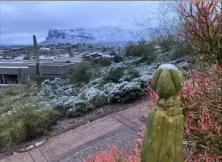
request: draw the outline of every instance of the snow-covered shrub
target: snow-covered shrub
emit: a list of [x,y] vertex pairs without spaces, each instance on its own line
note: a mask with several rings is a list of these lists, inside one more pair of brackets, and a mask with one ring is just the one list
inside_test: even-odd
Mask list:
[[108,102],[106,101],[108,101],[106,96],[105,95],[104,91],[102,91],[94,87],[90,87],[90,88],[85,90],[85,96],[84,96],[87,101],[92,104],[96,107],[100,106],[106,103]]
[[117,68],[112,68],[110,69],[105,77],[105,81],[110,82],[119,82],[119,79],[123,76],[124,72],[124,69],[120,67],[115,67]]
[[70,79],[71,83],[76,84],[88,83],[90,81],[92,73],[91,72],[91,66],[89,64],[83,63],[81,64],[79,64],[79,65],[69,69],[69,70],[65,76],[66,77]]
[[66,115],[69,117],[74,117],[82,115],[86,113],[91,109],[93,109],[93,105],[92,107],[87,100],[83,100],[79,99],[80,100],[73,100],[75,101],[71,103],[72,105],[72,107],[66,111]]
[[139,78],[140,77],[140,73],[138,72],[139,71],[134,68],[129,68],[128,72],[127,70],[127,75],[131,77],[129,78],[133,78],[131,79],[135,78]]
[[139,80],[134,80],[131,82],[124,81],[124,82],[117,84],[111,83],[107,83],[109,84],[104,85],[104,91],[108,96],[108,98],[109,102],[114,103],[124,103],[133,101],[139,97],[143,96],[145,94],[145,90],[146,82],[143,81],[143,80],[137,79]]

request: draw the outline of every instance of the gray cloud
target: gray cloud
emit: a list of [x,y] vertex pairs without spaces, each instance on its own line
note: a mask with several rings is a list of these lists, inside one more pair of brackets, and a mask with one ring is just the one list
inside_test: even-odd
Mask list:
[[91,28],[103,26],[116,26],[124,28],[133,28],[137,27],[133,23],[133,18],[135,17],[142,20],[145,11],[148,10],[150,11],[158,6],[158,2],[144,1],[139,2],[133,1],[124,1],[120,2],[114,1],[81,1],[51,2],[50,1],[44,2],[17,2],[13,2],[0,2],[0,37],[1,43],[6,44],[16,43],[23,44],[31,43],[33,41],[29,39],[31,39],[33,34],[36,34],[39,40],[42,41],[46,36],[49,29],[58,28],[62,28],[66,29],[80,27]]

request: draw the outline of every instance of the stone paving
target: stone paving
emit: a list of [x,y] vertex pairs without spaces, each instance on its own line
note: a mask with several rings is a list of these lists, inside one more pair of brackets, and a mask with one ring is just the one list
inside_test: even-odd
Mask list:
[[24,153],[16,153],[4,159],[0,160],[0,162],[83,162],[83,159],[93,154],[98,151],[103,151],[114,145],[124,150],[125,151],[129,151],[133,144],[133,139],[135,139],[135,134],[140,132],[139,131],[141,124],[138,118],[140,116],[141,112],[146,114],[148,111],[148,101],[137,106],[108,116],[94,121],[86,124],[77,128],[66,132],[54,137],[50,138],[47,143],[40,147]]

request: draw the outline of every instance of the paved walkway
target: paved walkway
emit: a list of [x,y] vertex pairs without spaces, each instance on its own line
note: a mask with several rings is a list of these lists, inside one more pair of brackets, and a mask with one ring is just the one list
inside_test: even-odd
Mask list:
[[49,139],[47,143],[40,147],[24,153],[16,153],[0,161],[1,162],[83,162],[83,159],[93,154],[98,151],[103,151],[108,148],[112,145],[115,145],[126,151],[129,151],[135,138],[135,134],[139,132],[141,124],[138,118],[140,116],[141,112],[146,114],[148,110],[147,101],[137,106],[108,116],[94,121],[86,124],[77,128],[53,137]]

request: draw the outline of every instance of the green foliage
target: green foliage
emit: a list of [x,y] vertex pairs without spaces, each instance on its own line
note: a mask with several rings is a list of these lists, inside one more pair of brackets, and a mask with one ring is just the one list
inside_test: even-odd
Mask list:
[[116,67],[118,68],[111,68],[108,72],[107,76],[105,76],[105,81],[108,82],[119,82],[119,79],[123,76],[124,72],[124,69],[120,67]]
[[157,43],[155,44],[158,44],[162,50],[162,52],[163,52],[171,50],[171,48],[176,45],[177,45],[180,40],[173,35],[164,35],[166,36],[162,36],[156,37],[154,41]]
[[180,71],[172,65],[165,65],[160,67],[155,71],[153,76],[151,80],[151,88],[158,93],[159,97],[157,104],[151,111],[148,115],[147,128],[142,149],[141,156],[141,162],[159,161],[160,162],[183,162],[184,158],[182,146],[183,136],[183,117],[180,97],[178,93],[182,88],[184,79]]
[[139,78],[140,77],[140,73],[135,69],[132,68],[127,71],[127,75],[131,77],[132,78]]
[[123,57],[119,55],[114,55],[113,59],[114,63],[118,63],[122,61],[123,61]]
[[94,60],[96,61],[92,62],[100,65],[104,67],[111,65],[112,61],[112,59],[108,58],[100,58],[102,59]]
[[192,46],[186,41],[180,41],[182,42],[178,42],[173,48],[174,50],[170,53],[168,57],[169,57],[170,60],[174,60],[179,58],[188,56],[189,57],[197,57],[196,53]]
[[88,83],[90,81],[92,73],[91,72],[91,67],[90,65],[86,63],[81,63],[83,64],[79,64],[69,69],[69,70],[65,76],[66,78],[70,79],[70,80],[73,84],[77,84]]
[[7,115],[7,114],[0,116],[0,149],[3,149],[8,148],[14,144],[23,142],[24,140],[31,139],[38,137],[38,136],[46,133],[50,130],[50,126],[52,125],[54,121],[53,119],[55,115],[59,113],[51,109],[43,109],[41,110],[37,107],[33,105],[27,104],[18,104],[16,108],[11,113],[11,115]]
[[29,85],[32,83],[28,83],[27,85],[16,86],[12,86],[2,87],[0,89],[0,115],[12,109],[12,108],[11,104],[17,101],[22,100],[31,95],[32,94],[36,93],[36,88]]
[[156,51],[155,47],[155,43],[153,42],[148,42],[144,40],[139,41],[137,44],[132,43],[129,43],[126,48],[125,54],[124,55],[128,57],[129,56],[134,56],[141,57],[149,63],[153,62],[156,58],[156,56],[155,51]]

